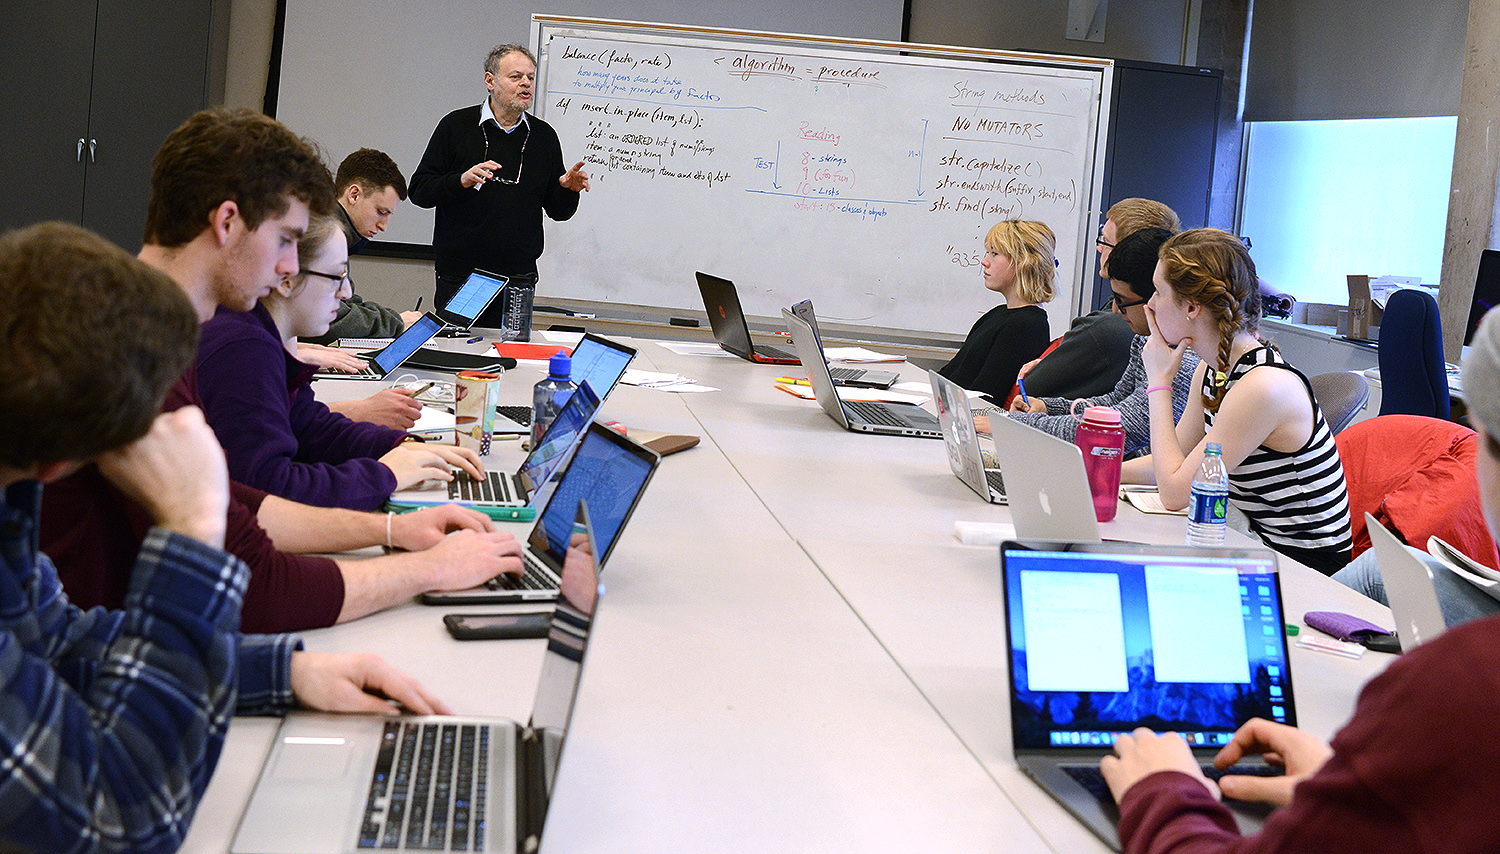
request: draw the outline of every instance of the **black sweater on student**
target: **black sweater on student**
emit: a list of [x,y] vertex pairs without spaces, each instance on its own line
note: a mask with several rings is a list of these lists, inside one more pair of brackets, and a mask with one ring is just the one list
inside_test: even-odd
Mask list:
[[[559,222],[573,217],[579,203],[579,193],[563,188],[557,180],[566,172],[558,137],[552,126],[529,114],[524,117],[525,125],[507,134],[491,121],[482,129],[479,123],[480,104],[453,111],[440,120],[409,183],[409,197],[416,206],[437,209],[433,238],[437,275],[463,279],[475,268],[505,275],[536,273],[536,261],[543,249],[542,213]],[[462,188],[461,177],[465,171],[488,158],[502,165],[496,176],[476,190]],[[502,183],[516,179],[519,166],[519,184]]]
[[1019,367],[1040,356],[1051,341],[1046,311],[1037,305],[1011,309],[1002,305],[986,313],[976,322],[954,358],[940,370],[940,374],[968,389],[981,392],[1002,403],[1015,383]]

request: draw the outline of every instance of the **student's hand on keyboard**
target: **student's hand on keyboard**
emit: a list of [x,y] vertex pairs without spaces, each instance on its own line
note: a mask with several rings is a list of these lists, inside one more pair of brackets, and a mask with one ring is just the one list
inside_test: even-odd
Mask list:
[[454,469],[475,479],[484,477],[482,464],[474,452],[464,448],[431,444],[410,442],[399,445],[379,459],[391,470],[396,480],[396,490],[412,487],[425,481],[451,482],[455,475]]
[[1216,797],[1220,796],[1218,787],[1204,776],[1198,762],[1185,740],[1175,733],[1158,734],[1142,726],[1129,735],[1120,736],[1115,743],[1115,755],[1103,757],[1100,769],[1116,802],[1120,801],[1131,786],[1147,776],[1162,771],[1176,770],[1196,778]]
[[356,421],[363,421],[398,430],[407,430],[414,426],[422,411],[422,404],[413,398],[413,389],[393,387],[381,391],[364,399],[349,401],[339,401],[328,404],[329,409]]
[[488,516],[469,508],[454,504],[441,504],[413,512],[395,514],[391,520],[392,544],[397,548],[409,551],[420,551],[428,549],[443,541],[446,535],[461,530],[469,530],[483,533],[495,530],[494,524]]
[[434,445],[429,444],[428,449],[438,454],[452,467],[457,469],[475,479],[482,479],[486,477],[484,466],[477,453],[468,448],[449,445]]
[[357,653],[336,653],[297,651],[291,655],[291,687],[299,703],[305,707],[322,711],[395,715],[403,708],[417,715],[452,714],[448,706],[427,691],[414,679],[373,654]]
[[1224,795],[1238,800],[1266,803],[1281,807],[1289,802],[1296,784],[1319,769],[1332,755],[1332,750],[1325,742],[1296,728],[1255,717],[1239,728],[1231,741],[1215,756],[1214,765],[1222,769],[1237,764],[1246,756],[1264,754],[1268,763],[1284,767],[1286,775],[1274,777],[1226,775],[1218,783]]
[[297,360],[322,368],[350,373],[356,373],[364,369],[368,363],[343,350],[305,342],[298,342]]
[[508,532],[481,533],[469,530],[462,530],[452,534],[423,554],[431,558],[427,563],[430,571],[423,588],[432,591],[453,591],[477,587],[502,574],[519,575],[523,569],[521,544]]

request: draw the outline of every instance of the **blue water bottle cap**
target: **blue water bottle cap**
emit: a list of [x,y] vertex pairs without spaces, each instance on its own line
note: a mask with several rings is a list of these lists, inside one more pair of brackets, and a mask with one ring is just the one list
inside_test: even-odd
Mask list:
[[561,350],[550,357],[549,364],[550,379],[569,379],[571,368],[571,360],[568,354]]
[[1206,454],[1222,455],[1222,449],[1220,443],[1207,443],[1205,450]]

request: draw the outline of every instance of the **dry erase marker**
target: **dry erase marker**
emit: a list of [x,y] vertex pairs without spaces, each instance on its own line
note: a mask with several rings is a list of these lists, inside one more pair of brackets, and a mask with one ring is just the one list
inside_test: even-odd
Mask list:
[[1030,403],[1025,388],[1024,379],[1018,378],[1017,385],[1023,403],[1029,408]]
[[476,336],[467,340],[466,343],[469,344],[477,343],[483,341],[483,336]]

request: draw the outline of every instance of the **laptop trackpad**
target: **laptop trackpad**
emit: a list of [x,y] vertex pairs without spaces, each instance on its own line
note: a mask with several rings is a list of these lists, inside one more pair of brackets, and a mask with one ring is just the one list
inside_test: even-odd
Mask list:
[[319,738],[288,737],[282,746],[271,772],[271,777],[278,780],[305,781],[340,779],[349,773],[350,762],[354,751],[347,739],[337,737]]

